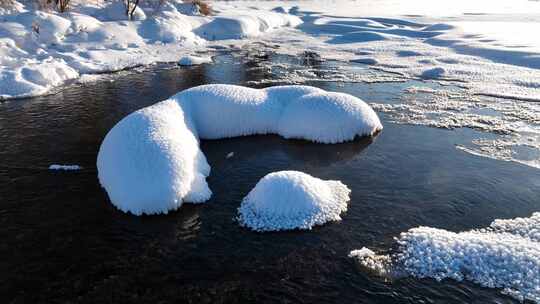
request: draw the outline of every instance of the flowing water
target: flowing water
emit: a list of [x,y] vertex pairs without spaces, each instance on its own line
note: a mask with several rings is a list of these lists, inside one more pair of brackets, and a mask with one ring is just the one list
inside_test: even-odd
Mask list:
[[[124,116],[135,110],[155,103],[183,89],[206,83],[224,83],[265,85],[273,71],[259,68],[261,62],[279,60],[265,55],[238,60],[230,54],[220,53],[215,64],[186,68],[164,65],[105,76],[94,82],[70,85],[56,94],[37,98],[4,102],[0,106],[0,303],[113,303],[136,302],[161,303],[238,303],[242,302],[321,303],[511,303],[515,301],[493,289],[481,288],[473,283],[406,278],[389,281],[360,269],[347,255],[350,250],[365,246],[383,252],[392,246],[394,236],[410,228],[422,225],[458,231],[487,226],[493,219],[526,216],[540,209],[540,170],[513,162],[504,162],[472,155],[455,148],[485,134],[468,128],[451,130],[392,123],[387,114],[380,113],[385,129],[375,138],[334,145],[323,145],[271,136],[255,136],[202,142],[202,149],[213,169],[208,181],[215,195],[203,205],[186,204],[178,211],[166,215],[136,217],[116,210],[99,184],[95,164],[98,148],[107,131]],[[241,228],[234,219],[241,200],[263,175],[285,169],[304,171],[319,178],[340,180],[352,189],[350,205],[341,222],[328,224],[309,231],[257,233]],[[377,83],[346,83],[330,81],[307,83],[325,89],[350,93],[369,102],[395,103],[403,90],[418,81],[400,81]],[[84,169],[76,171],[48,171],[50,164],[78,164]],[[327,71],[333,63],[324,63],[311,69]],[[300,58],[287,58],[300,64],[312,64]],[[355,72],[368,73],[360,64]]]

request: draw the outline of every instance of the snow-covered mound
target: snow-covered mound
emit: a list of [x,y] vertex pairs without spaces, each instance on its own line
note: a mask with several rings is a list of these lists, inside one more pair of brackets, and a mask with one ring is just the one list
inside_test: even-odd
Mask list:
[[208,40],[235,39],[239,39],[247,37],[254,37],[266,32],[282,27],[293,27],[303,23],[298,17],[286,14],[264,11],[260,12],[256,11],[250,11],[249,14],[241,15],[228,15],[217,17],[209,23],[206,23],[193,31],[198,35]]
[[100,182],[107,191],[113,204],[123,211],[135,214],[148,214],[163,213],[179,208],[183,202],[204,202],[212,195],[205,180],[211,169],[199,147],[199,138],[214,139],[257,134],[278,134],[286,138],[297,138],[323,143],[337,143],[352,140],[357,136],[370,136],[383,128],[378,117],[365,102],[351,95],[331,92],[308,86],[284,86],[261,89],[255,89],[231,85],[204,85],[180,92],[167,100],[132,113],[123,119],[108,132],[100,148],[97,163]]
[[346,211],[350,192],[349,188],[339,181],[325,181],[304,173],[296,171],[281,171],[268,174],[262,178],[244,199],[239,210],[238,219],[241,225],[257,231],[273,231],[297,229],[311,229],[316,225],[321,225],[329,221],[337,221],[341,220],[340,214]]
[[413,276],[422,278],[426,277],[433,278],[439,281],[448,278],[460,281],[464,279],[472,281],[486,287],[495,288],[502,288],[503,292],[521,300],[528,299],[540,303],[540,244],[539,240],[540,220],[540,213],[534,213],[531,217],[508,220],[495,220],[488,228],[457,233],[428,227],[418,227],[401,234],[398,240],[398,248],[397,252],[388,256],[379,256],[370,251],[352,251],[350,256],[358,259],[361,264],[382,274],[386,274],[398,269]]
[[179,65],[185,66],[198,65],[206,63],[210,63],[212,62],[212,58],[208,56],[202,56],[204,57],[198,56],[184,56],[186,57],[182,57],[179,61]]

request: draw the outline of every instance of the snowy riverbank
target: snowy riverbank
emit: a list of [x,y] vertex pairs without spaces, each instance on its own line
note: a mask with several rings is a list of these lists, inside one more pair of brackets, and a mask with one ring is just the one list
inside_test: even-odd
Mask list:
[[4,99],[42,95],[67,82],[78,78],[83,74],[109,72],[157,62],[175,62],[187,55],[206,50],[208,41],[222,41],[222,45],[239,44],[238,40],[227,42],[223,40],[251,38],[282,27],[298,25],[302,21],[297,17],[283,13],[252,10],[216,10],[213,16],[201,16],[193,5],[177,1],[170,1],[157,8],[143,7],[136,10],[132,21],[128,21],[122,2],[97,2],[97,4],[75,4],[66,13],[59,13],[52,10],[44,11],[32,9],[32,5],[23,5],[17,2],[12,10],[0,10],[0,98]]

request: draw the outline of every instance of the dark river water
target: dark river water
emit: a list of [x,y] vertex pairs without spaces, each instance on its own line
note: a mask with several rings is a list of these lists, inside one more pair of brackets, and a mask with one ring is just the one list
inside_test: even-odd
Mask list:
[[[206,83],[244,83],[271,77],[264,69],[252,68],[262,61],[274,59],[267,56],[238,60],[222,53],[215,64],[188,68],[165,65],[114,75],[93,83],[71,85],[56,94],[38,98],[0,102],[0,303],[244,303],[248,302],[311,303],[511,303],[515,301],[493,289],[482,288],[471,283],[408,278],[387,281],[362,270],[347,255],[350,250],[365,246],[380,252],[391,247],[395,236],[410,228],[423,225],[458,231],[487,226],[493,219],[526,216],[540,209],[540,170],[513,163],[472,156],[454,148],[479,134],[466,128],[452,131],[425,127],[393,124],[381,113],[384,129],[376,138],[335,145],[322,145],[270,136],[256,136],[202,142],[202,149],[213,169],[208,181],[214,194],[211,200],[201,205],[186,204],[178,211],[166,215],[136,217],[116,210],[99,184],[95,164],[99,146],[107,131],[124,116],[135,110],[155,103],[183,89]],[[241,228],[234,220],[241,200],[263,175],[285,169],[304,171],[319,178],[340,180],[352,189],[350,205],[341,222],[328,224],[312,230],[260,234]],[[410,83],[342,84],[327,82],[309,83],[326,89],[350,93],[369,102],[393,102]],[[79,164],[83,170],[64,172],[47,170],[49,164]],[[234,157],[226,159],[228,152],[234,152]]]

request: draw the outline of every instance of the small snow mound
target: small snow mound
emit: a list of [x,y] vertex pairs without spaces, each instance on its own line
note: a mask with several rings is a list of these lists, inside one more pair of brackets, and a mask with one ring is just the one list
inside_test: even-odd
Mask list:
[[77,170],[81,170],[82,168],[81,166],[77,165],[67,165],[53,164],[49,166],[49,170],[63,170],[68,171]]
[[278,134],[286,138],[304,139],[322,143],[337,143],[352,140],[358,136],[370,136],[383,129],[379,119],[372,108],[360,99],[347,94],[331,92],[308,86],[284,86],[261,89],[255,89],[232,85],[216,85],[199,86],[181,92],[167,100],[128,115],[110,130],[101,144],[97,162],[99,180],[108,193],[112,203],[120,209],[137,215],[163,213],[179,208],[183,202],[204,202],[212,195],[205,179],[209,174],[210,168],[199,146],[199,139],[215,139],[258,134]]
[[373,251],[365,247],[360,248],[362,249],[353,250],[350,252],[348,256],[351,258],[360,258],[371,257],[377,255]]
[[298,17],[290,15],[273,12],[267,12],[253,15],[227,16],[220,16],[216,17],[211,21],[199,27],[193,31],[198,35],[208,40],[242,39],[248,37],[256,37],[263,33],[268,32],[281,27],[295,27],[303,22]]
[[390,277],[394,276],[393,271],[391,258],[386,255],[378,255],[373,251],[365,247],[360,248],[362,249],[353,250],[349,253],[348,257],[354,259],[363,267],[371,271],[380,276],[386,277]]
[[[128,18],[124,2],[120,0],[116,0],[111,2],[105,9],[104,14],[97,15],[103,20],[100,21],[113,21],[128,20]],[[134,9],[133,18],[134,21],[140,21],[146,19],[146,15],[144,11],[138,6]]]
[[185,56],[180,59],[178,64],[184,66],[198,65],[206,63],[210,63],[212,62],[212,58],[209,56],[202,57],[198,56]]
[[337,221],[341,220],[340,214],[346,211],[350,192],[349,188],[339,181],[325,181],[298,171],[281,171],[268,174],[258,182],[254,189],[245,197],[239,209],[238,219],[241,225],[257,231],[273,231],[297,229],[311,229],[316,225],[321,225],[329,221]]
[[446,70],[444,68],[440,67],[436,67],[436,68],[429,69],[424,71],[421,75],[421,78],[426,79],[437,79],[441,78],[446,74]]
[[208,40],[240,39],[248,37],[258,36],[260,27],[259,20],[250,16],[240,16],[238,17],[217,17],[212,21],[201,26],[195,30],[195,33]]

